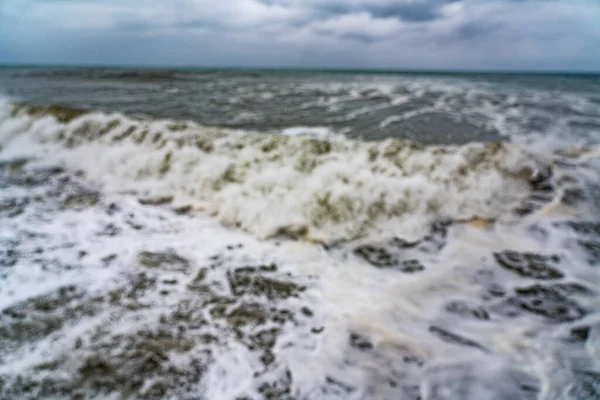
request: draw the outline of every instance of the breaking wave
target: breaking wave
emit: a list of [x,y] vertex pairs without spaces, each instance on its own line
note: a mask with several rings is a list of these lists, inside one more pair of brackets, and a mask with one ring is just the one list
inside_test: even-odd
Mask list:
[[[64,107],[13,103],[0,99],[0,313],[0,398],[105,398],[109,397],[239,399],[479,399],[559,400],[596,398],[599,391],[599,286],[600,242],[599,149],[529,135],[525,141],[428,146],[401,140],[357,141],[325,127],[303,126],[268,132],[237,131],[185,122]],[[259,240],[281,236],[297,240]]]
[[93,112],[58,106],[45,107],[5,103],[0,124],[1,145],[10,153],[25,157],[45,153],[57,158],[114,192],[132,192],[145,199],[160,199],[176,208],[185,207],[215,215],[226,225],[242,228],[262,238],[285,236],[313,241],[328,242],[385,234],[412,237],[424,234],[433,221],[441,219],[463,220],[508,218],[531,194],[535,183],[548,166],[527,151],[509,142],[478,143],[450,146],[426,146],[396,139],[368,142],[347,139],[337,135],[298,135],[245,132],[202,126],[195,123],[133,118],[116,113]]

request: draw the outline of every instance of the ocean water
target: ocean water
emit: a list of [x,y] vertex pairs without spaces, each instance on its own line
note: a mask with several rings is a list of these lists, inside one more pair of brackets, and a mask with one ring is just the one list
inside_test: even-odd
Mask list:
[[406,400],[600,399],[600,77],[575,75],[407,74],[350,72],[0,68],[0,399],[183,399]]

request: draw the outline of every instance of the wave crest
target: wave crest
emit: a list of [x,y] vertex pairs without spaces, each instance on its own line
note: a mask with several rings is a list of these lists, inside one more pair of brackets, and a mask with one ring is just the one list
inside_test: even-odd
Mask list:
[[13,105],[0,122],[0,137],[7,152],[16,149],[19,139],[34,143],[65,162],[72,168],[81,170],[111,191],[133,191],[140,196],[173,198],[174,207],[188,206],[214,214],[225,224],[242,228],[260,237],[284,235],[326,242],[376,235],[413,237],[425,233],[430,223],[439,218],[466,219],[474,217],[493,219],[507,214],[531,193],[531,179],[543,166],[524,150],[508,142],[467,144],[458,146],[424,146],[410,142],[391,139],[373,142],[364,142],[337,137],[324,138],[244,132],[201,126],[195,123],[131,118],[116,113],[110,114],[59,107],[41,107]]

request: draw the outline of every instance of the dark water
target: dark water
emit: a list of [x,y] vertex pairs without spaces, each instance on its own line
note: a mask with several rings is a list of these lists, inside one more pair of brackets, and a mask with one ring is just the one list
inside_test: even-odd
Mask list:
[[600,135],[600,77],[592,75],[429,74],[421,74],[297,71],[169,70],[103,69],[8,68],[0,70],[0,92],[13,98],[38,104],[55,104],[181,120],[192,120],[204,125],[266,131],[275,131],[292,127],[328,127],[352,137],[375,139],[390,137],[404,138],[426,143],[457,143],[498,140],[503,136],[564,132],[587,142]]

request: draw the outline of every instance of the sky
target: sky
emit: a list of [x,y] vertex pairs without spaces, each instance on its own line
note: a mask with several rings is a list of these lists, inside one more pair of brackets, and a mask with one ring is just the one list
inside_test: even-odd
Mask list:
[[543,70],[600,71],[600,0],[0,0],[0,64],[21,64],[248,67],[470,70]]

